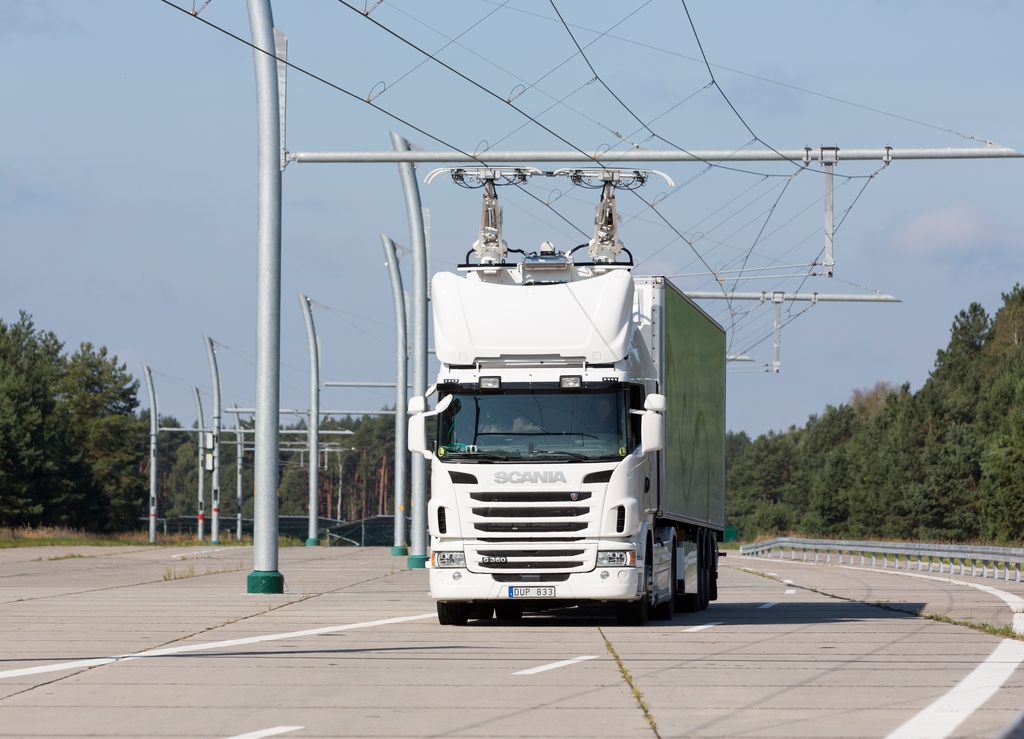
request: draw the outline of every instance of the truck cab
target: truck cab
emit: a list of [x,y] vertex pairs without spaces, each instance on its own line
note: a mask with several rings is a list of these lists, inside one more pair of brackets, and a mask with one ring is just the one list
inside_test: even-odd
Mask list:
[[[469,617],[516,619],[526,610],[599,603],[614,607],[621,623],[641,624],[650,616],[670,617],[677,603],[692,610],[706,605],[712,593],[716,556],[714,523],[706,513],[680,516],[677,485],[666,477],[666,427],[664,297],[667,280],[632,276],[630,263],[600,257],[576,263],[571,253],[557,253],[549,245],[513,264],[498,256],[459,266],[461,274],[439,273],[432,280],[435,350],[441,366],[431,397],[410,400],[409,449],[430,459],[431,491],[427,514],[430,539],[429,582],[442,624],[464,624]],[[724,376],[724,343],[710,348],[721,353],[720,367]]]

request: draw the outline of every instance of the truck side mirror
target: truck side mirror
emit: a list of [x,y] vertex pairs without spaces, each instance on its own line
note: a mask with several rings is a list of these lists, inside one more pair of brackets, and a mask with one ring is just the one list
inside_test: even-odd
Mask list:
[[643,413],[641,420],[641,452],[645,454],[649,452],[661,450],[664,445],[664,418],[660,413],[652,410],[648,410]]
[[656,393],[651,393],[646,396],[644,406],[645,410],[661,413],[665,412],[667,405],[667,401],[664,395]]
[[410,452],[419,453],[429,460],[432,456],[432,450],[428,449],[426,438],[426,419],[437,415],[447,409],[455,395],[448,395],[438,403],[437,407],[432,411],[425,411],[426,399],[422,396],[415,396],[409,400],[408,408],[410,415],[408,422],[408,432],[407,447]]

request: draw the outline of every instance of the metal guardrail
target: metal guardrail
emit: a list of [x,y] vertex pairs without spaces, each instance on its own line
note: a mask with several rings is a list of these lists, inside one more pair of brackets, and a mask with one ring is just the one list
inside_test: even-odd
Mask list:
[[796,560],[798,552],[806,562],[813,553],[813,562],[831,563],[833,556],[838,557],[838,563],[842,565],[847,557],[852,566],[858,556],[860,566],[879,566],[885,568],[925,570],[953,574],[978,576],[1003,580],[1021,582],[1021,568],[1024,563],[1024,549],[979,546],[859,541],[817,540],[786,537],[782,537],[740,547],[740,553],[744,556],[785,558],[787,550],[791,560]]

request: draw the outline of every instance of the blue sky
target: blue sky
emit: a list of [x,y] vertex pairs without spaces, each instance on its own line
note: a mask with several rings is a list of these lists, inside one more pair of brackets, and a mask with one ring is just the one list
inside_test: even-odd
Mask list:
[[[0,0],[0,86],[4,101],[0,163],[0,318],[11,322],[23,308],[74,348],[81,340],[109,346],[138,377],[143,360],[154,366],[161,410],[192,422],[191,384],[210,389],[201,335],[218,340],[226,404],[251,405],[254,385],[255,225],[255,112],[251,50],[157,0],[97,0],[87,3]],[[771,308],[731,315],[721,302],[705,307],[734,329],[733,348],[756,358],[729,376],[729,427],[754,433],[784,428],[881,380],[921,386],[958,310],[975,300],[991,309],[1024,272],[1020,194],[1022,160],[899,162],[880,170],[851,204],[880,162],[840,162],[836,186],[836,212],[850,211],[836,235],[836,277],[807,279],[802,289],[845,293],[876,289],[902,297],[900,305],[820,304],[784,327],[781,375],[751,372],[770,360]],[[689,1],[688,7],[719,84],[758,139],[774,147],[962,147],[989,140],[1021,150],[1020,31],[1024,7],[1015,2],[773,3]],[[761,148],[713,86],[680,2],[585,3],[562,0],[556,5],[602,79],[647,128],[596,82],[549,3],[476,0],[430,4],[387,1],[373,8],[372,18],[428,50],[586,151],[606,147]],[[282,405],[306,405],[306,339],[295,293],[303,291],[317,302],[324,379],[389,381],[393,376],[392,304],[378,239],[381,231],[409,243],[400,183],[394,165],[289,165],[284,177]],[[373,102],[460,149],[566,149],[566,145],[517,112],[435,64],[335,0],[275,2],[275,24],[288,34],[290,60],[363,98],[381,92]],[[662,167],[682,186],[657,206],[717,271],[751,251],[748,267],[793,263],[783,274],[804,274],[822,246],[821,172],[784,165],[749,165],[750,174],[676,163]],[[288,149],[387,149],[392,128],[427,150],[442,145],[320,82],[289,73]],[[433,270],[451,269],[472,245],[479,222],[479,195],[441,180],[421,191],[430,214]],[[637,200],[623,195],[623,238],[645,273],[688,274],[703,270],[692,251]],[[586,240],[536,200],[504,190],[505,235],[510,245],[531,250],[547,239],[566,249]],[[586,233],[592,230],[594,192],[555,190],[544,180],[530,189]],[[391,401],[388,391],[324,390],[324,407],[373,409]],[[212,0],[201,17],[248,38],[242,0]],[[738,290],[794,289],[801,278],[739,281]],[[701,275],[677,279],[685,289],[710,289],[714,279]],[[666,188],[651,184],[644,196],[655,200]]]

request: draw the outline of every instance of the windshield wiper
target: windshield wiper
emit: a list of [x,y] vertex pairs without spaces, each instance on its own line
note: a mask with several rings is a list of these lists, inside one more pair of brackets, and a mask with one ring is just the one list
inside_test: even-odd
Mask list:
[[485,461],[510,461],[514,459],[522,459],[521,455],[514,456],[506,454],[502,454],[487,452],[449,452],[444,456],[449,457],[457,457],[463,461],[470,461],[474,460]]
[[585,454],[577,452],[562,450],[539,450],[532,453],[534,457],[540,456],[549,457],[562,457],[575,460],[589,460],[592,458]]

